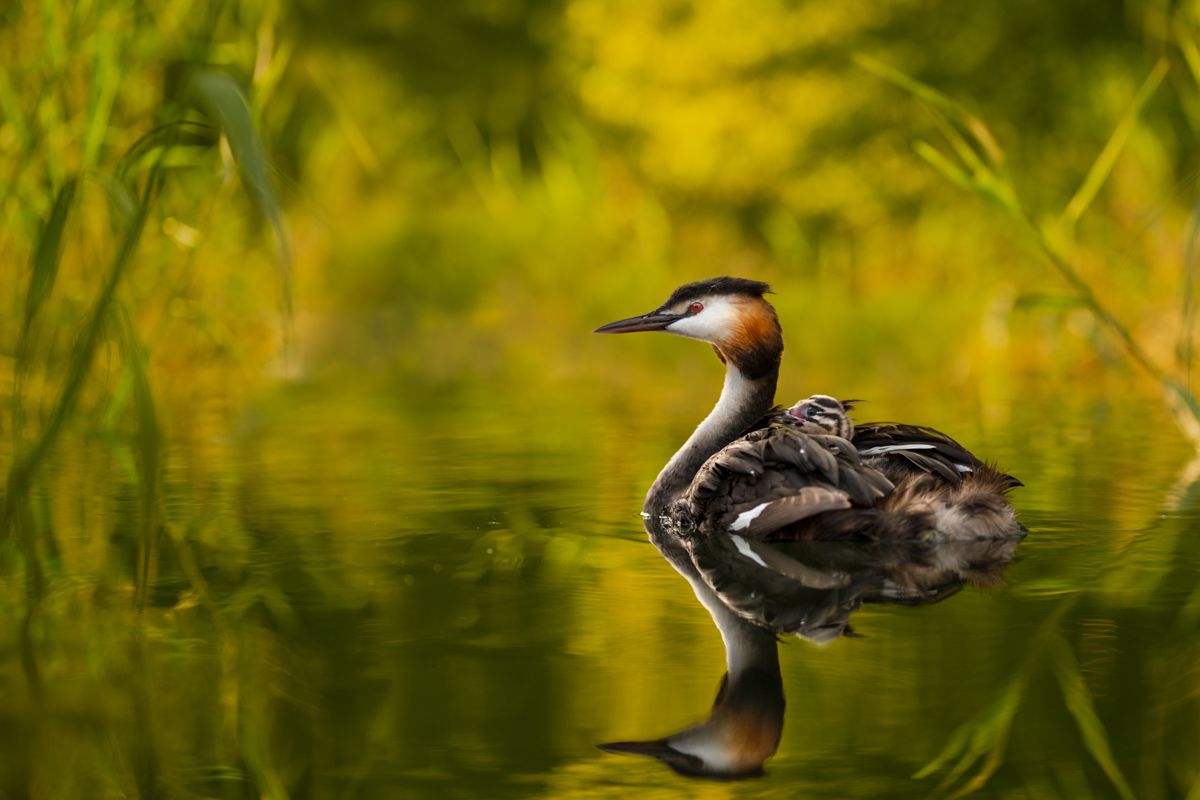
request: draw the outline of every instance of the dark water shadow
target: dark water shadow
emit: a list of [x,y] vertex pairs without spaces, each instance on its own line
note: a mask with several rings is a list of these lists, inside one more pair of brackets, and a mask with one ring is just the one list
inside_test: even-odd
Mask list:
[[966,586],[990,586],[1000,582],[1004,570],[1014,559],[1018,540],[942,541],[936,538],[922,542],[855,544],[821,542],[781,543],[752,542],[737,536],[701,536],[684,538],[658,530],[650,538],[666,559],[686,578],[722,636],[726,652],[726,671],[707,719],[660,738],[599,744],[604,751],[654,757],[682,776],[735,780],[764,775],[764,764],[777,751],[784,725],[785,698],[777,648],[781,637],[793,635],[819,645],[855,634],[849,620],[865,604],[920,606],[944,601]]

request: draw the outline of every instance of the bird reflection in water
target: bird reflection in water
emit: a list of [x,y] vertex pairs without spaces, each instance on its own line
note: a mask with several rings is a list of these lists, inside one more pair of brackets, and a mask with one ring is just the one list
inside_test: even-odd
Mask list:
[[732,542],[730,537],[689,536],[660,529],[651,532],[652,542],[688,581],[720,631],[726,649],[726,669],[708,719],[660,739],[603,743],[599,748],[611,752],[652,756],[684,776],[737,780],[762,775],[765,762],[776,752],[783,729],[785,701],[778,655],[779,637],[795,635],[818,645],[856,635],[850,624],[851,615],[864,604],[925,605],[941,601],[967,586],[990,586],[1000,582],[1004,568],[1012,561],[1019,538],[966,541],[945,540],[935,536],[923,542],[844,543],[830,542]]

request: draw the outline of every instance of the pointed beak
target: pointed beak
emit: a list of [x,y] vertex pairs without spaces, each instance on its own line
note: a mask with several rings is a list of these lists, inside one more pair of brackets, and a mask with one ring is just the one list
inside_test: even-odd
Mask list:
[[613,334],[663,330],[672,323],[680,319],[682,315],[668,314],[655,311],[650,313],[609,323],[598,328],[593,332]]
[[597,744],[598,749],[608,752],[647,755],[661,758],[680,755],[678,751],[671,748],[665,739],[648,741],[626,741]]
[[605,743],[597,745],[599,749],[612,753],[631,754],[647,756],[654,758],[685,774],[702,774],[704,769],[704,762],[698,757],[680,752],[669,745],[666,739],[647,741],[632,741]]

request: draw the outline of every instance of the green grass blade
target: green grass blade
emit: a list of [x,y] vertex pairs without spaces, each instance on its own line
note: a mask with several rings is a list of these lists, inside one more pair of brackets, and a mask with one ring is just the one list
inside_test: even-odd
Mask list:
[[984,785],[1002,764],[1014,718],[1021,705],[1032,674],[1049,637],[1058,635],[1058,627],[1062,618],[1076,602],[1078,595],[1073,595],[1061,602],[1045,619],[1032,640],[1024,661],[993,702],[964,723],[956,730],[940,753],[927,765],[914,774],[913,778],[925,778],[940,770],[957,757],[957,762],[939,784],[936,790],[943,791],[953,784],[982,758],[982,764],[971,778],[951,794],[950,798],[957,798],[976,791]]
[[980,149],[994,168],[1004,163],[1004,153],[986,125],[975,115],[962,105],[938,90],[886,64],[864,54],[855,54],[854,60],[860,67],[941,111],[952,120],[963,127],[977,143]]
[[957,797],[972,792],[985,785],[1002,763],[1013,721],[1024,693],[1025,683],[1024,676],[1019,674],[1009,684],[994,705],[979,719],[971,750],[958,766],[947,775],[942,785],[949,786],[962,775],[967,767],[986,756],[979,769],[964,786],[950,796]]
[[27,292],[22,337],[27,336],[31,326],[56,279],[62,251],[63,233],[79,181],[74,178],[64,183],[57,195],[49,217],[40,232],[34,251],[31,274]]
[[1009,681],[993,703],[964,723],[954,732],[943,749],[930,763],[914,774],[914,778],[925,778],[944,768],[953,760],[958,760],[939,783],[938,790],[943,791],[960,779],[970,768],[983,759],[983,763],[967,783],[951,796],[957,797],[975,790],[986,783],[1002,763],[1013,720],[1022,700],[1027,682],[1027,670],[1021,670]]
[[936,148],[924,140],[919,140],[913,143],[914,152],[948,180],[966,191],[975,191],[975,185],[971,177]]
[[958,726],[941,751],[927,764],[911,776],[916,779],[922,779],[928,777],[942,769],[961,753],[966,750],[971,732],[971,722]]
[[990,168],[953,123],[951,119],[936,109],[932,109],[934,121],[955,153],[974,175],[979,175],[991,172]]
[[64,231],[79,181],[73,178],[60,187],[50,214],[40,231],[33,251],[23,319],[15,353],[15,374],[12,393],[11,420],[14,448],[19,448],[24,424],[23,404],[24,382],[31,356],[34,323],[42,306],[53,287],[60,265]]
[[1196,294],[1197,272],[1200,265],[1200,205],[1194,207],[1189,222],[1182,267],[1181,288],[1180,332],[1176,344],[1177,371],[1186,387],[1191,387],[1194,356]]
[[1021,217],[1022,210],[1014,188],[1004,168],[1005,155],[987,127],[978,117],[940,91],[870,57],[857,55],[856,62],[871,73],[908,93],[925,104],[933,116],[933,120],[962,166],[958,166],[927,143],[914,144],[917,154],[954,183],[994,203],[1015,216]]
[[1169,66],[1165,57],[1159,60],[1143,83],[1130,106],[1119,122],[1079,188],[1067,205],[1059,221],[1060,226],[1073,227],[1090,205],[1110,174],[1134,127],[1144,107],[1153,95],[1166,75]]
[[1182,55],[1194,82],[1200,85],[1200,50],[1194,38],[1194,32],[1180,25],[1175,31],[1174,40]]
[[136,196],[127,185],[115,178],[104,176],[97,181],[105,191],[110,219],[125,221],[133,218],[138,212],[138,202]]
[[218,122],[227,139],[249,195],[269,223],[275,235],[285,314],[291,315],[291,302],[290,247],[282,209],[270,177],[270,169],[265,149],[255,125],[247,99],[231,76],[210,70],[199,70],[191,76],[191,85],[201,108]]
[[83,141],[83,164],[86,169],[95,165],[109,129],[109,123],[121,77],[120,59],[116,52],[117,45],[112,39],[105,37],[97,37],[91,96],[89,104],[88,124]]
[[1051,640],[1051,653],[1054,672],[1064,696],[1068,709],[1075,721],[1088,751],[1100,766],[1124,800],[1133,800],[1134,795],[1115,761],[1104,726],[1097,716],[1091,694],[1083,680],[1076,660],[1067,643],[1060,633]]
[[1011,186],[1006,180],[989,169],[985,169],[968,174],[929,143],[922,141],[916,141],[913,146],[914,152],[946,178],[963,190],[973,193],[1003,209],[1014,216],[1021,217],[1020,205]]
[[[157,151],[174,147],[214,147],[218,141],[218,130],[207,124],[194,121],[180,121],[159,126],[144,134],[124,153],[117,166],[116,178],[123,183],[128,183],[137,168],[149,155]],[[162,168],[162,158],[156,158],[151,161],[152,167]]]
[[140,200],[136,216],[127,225],[121,243],[90,312],[73,353],[64,385],[44,428],[30,450],[15,458],[9,471],[4,511],[0,521],[0,537],[5,537],[15,524],[14,513],[26,503],[32,477],[56,441],[64,425],[71,416],[85,379],[90,370],[116,290],[136,250],[153,204],[161,187],[162,171],[156,167],[152,172]]
[[[1185,385],[1191,388],[1194,356],[1197,270],[1200,266],[1200,204],[1193,207],[1189,225],[1183,267],[1181,298],[1182,305],[1180,335],[1176,346],[1177,362]],[[1174,40],[1184,58],[1193,86],[1193,91],[1200,86],[1200,50],[1191,31],[1180,25],[1175,32]]]
[[147,355],[137,336],[132,322],[124,306],[117,302],[122,346],[131,382],[136,424],[136,432],[133,440],[135,461],[141,485],[139,495],[142,505],[142,512],[138,550],[137,604],[140,608],[144,605],[153,581],[158,552],[158,516],[163,449],[163,440],[153,395],[147,372]]

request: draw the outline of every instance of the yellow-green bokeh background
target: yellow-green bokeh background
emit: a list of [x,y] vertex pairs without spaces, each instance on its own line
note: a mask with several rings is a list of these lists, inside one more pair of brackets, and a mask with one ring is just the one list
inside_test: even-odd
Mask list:
[[[11,529],[0,532],[0,795],[17,797],[772,796],[927,796],[938,779],[912,779],[961,725],[992,707],[1026,659],[1036,667],[985,795],[1195,797],[1200,789],[1200,605],[1193,455],[1162,400],[1162,385],[1129,362],[1120,343],[1045,259],[1039,228],[1160,369],[1191,390],[1191,274],[1200,128],[1200,8],[1194,2],[865,0],[844,3],[537,0],[437,2],[16,1],[0,8],[0,461],[6,475],[41,441],[76,367],[82,334],[129,223],[116,182],[138,138],[172,120],[220,121],[186,86],[196,69],[229,77],[245,96],[286,229],[278,239],[229,138],[164,154],[165,178],[61,430],[27,484],[8,482]],[[867,399],[860,414],[935,424],[1026,481],[1015,502],[1033,533],[1005,588],[918,611],[863,611],[869,641],[783,648],[790,707],[783,747],[767,780],[746,786],[687,784],[657,767],[594,753],[596,740],[662,734],[704,715],[722,666],[719,638],[683,583],[642,539],[637,512],[647,483],[715,398],[720,368],[707,350],[669,337],[593,338],[596,325],[655,307],[676,284],[723,273],[770,281],[787,340],[781,400],[822,392]],[[918,150],[957,155],[936,110],[863,66],[865,55],[936,88],[985,123],[1029,225],[938,172]],[[28,333],[23,327],[39,244],[61,187],[78,180],[53,285]],[[1076,225],[1053,227],[1123,123],[1111,170]],[[1056,608],[1079,670],[1051,673],[1042,623]],[[1064,700],[1073,673],[1095,708],[1091,728]],[[1161,62],[1168,71],[1133,115],[1140,88]],[[143,186],[153,158],[130,169]]]

